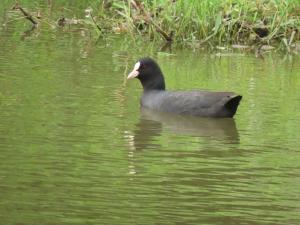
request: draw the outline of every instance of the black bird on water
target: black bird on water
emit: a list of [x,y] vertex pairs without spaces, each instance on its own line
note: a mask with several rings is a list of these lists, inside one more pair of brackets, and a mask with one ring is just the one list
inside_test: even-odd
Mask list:
[[138,78],[143,86],[143,94],[140,101],[141,106],[151,110],[171,113],[183,115],[187,115],[203,117],[217,117],[221,118],[228,117],[233,117],[243,96],[233,93],[235,92],[217,92],[197,90],[193,91],[167,91],[165,87],[165,82],[163,74],[158,64],[152,58],[142,58],[136,63],[132,72],[128,75],[127,79]]

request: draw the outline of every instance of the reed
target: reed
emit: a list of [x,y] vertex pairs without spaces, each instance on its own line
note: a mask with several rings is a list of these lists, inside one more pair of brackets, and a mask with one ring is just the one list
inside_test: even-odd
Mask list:
[[173,42],[180,43],[185,43],[194,46],[200,46],[205,43],[209,43],[215,45],[226,45],[230,44],[235,46],[242,45],[265,45],[280,44],[288,48],[294,46],[296,42],[300,40],[300,0],[258,0],[254,1],[246,0],[211,0],[207,1],[193,0],[150,0],[146,1],[122,0],[115,0],[113,1],[101,1],[101,6],[99,12],[102,18],[110,18],[111,23],[114,31],[119,32],[128,32],[133,35],[141,35],[154,39],[167,38],[161,33],[164,32]]
[[[55,2],[51,0],[48,0],[46,5],[50,8],[41,14],[44,16],[40,18],[35,15],[38,13],[28,13],[35,8],[39,8],[39,4],[35,6],[30,0],[22,0],[23,8],[17,4],[11,9],[19,9],[27,20],[36,25],[43,23],[45,21],[53,26],[58,25],[58,27],[66,25],[79,24],[90,30],[96,30],[98,35],[105,35],[111,33],[125,33],[130,35],[134,39],[141,38],[148,41],[159,41],[163,40],[181,45],[187,45],[194,48],[201,47],[207,45],[213,48],[226,49],[229,45],[233,48],[246,49],[262,49],[266,50],[283,48],[289,51],[293,51],[300,52],[300,0],[142,0],[96,0],[85,2],[77,0],[71,1],[64,0]],[[77,10],[75,19],[72,10],[65,11],[60,18],[53,17],[55,10],[53,5],[59,8]],[[9,5],[11,0],[4,0],[4,5]],[[82,11],[89,14],[82,19]]]

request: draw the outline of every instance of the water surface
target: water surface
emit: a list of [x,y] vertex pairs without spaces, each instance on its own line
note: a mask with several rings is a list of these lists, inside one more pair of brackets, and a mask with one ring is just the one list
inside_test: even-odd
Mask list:
[[[160,52],[160,47],[139,41],[135,43],[128,37],[118,36],[98,40],[85,30],[75,29],[49,30],[45,28],[26,37],[22,34],[27,27],[22,22],[1,28],[0,35],[0,211],[0,218],[3,224],[299,224],[300,218],[300,149],[300,100],[299,85],[300,58],[296,55],[269,54],[259,57],[249,54],[220,54],[173,48],[171,56]],[[235,119],[209,119],[174,116],[140,110],[139,99],[142,89],[137,80],[126,82],[125,77],[138,58],[147,54],[157,59],[165,75],[168,89],[193,89],[230,90],[244,95]]]

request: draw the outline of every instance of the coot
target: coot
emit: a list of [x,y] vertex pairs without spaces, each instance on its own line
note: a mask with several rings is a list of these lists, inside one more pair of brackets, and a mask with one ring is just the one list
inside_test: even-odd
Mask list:
[[152,58],[142,58],[136,63],[132,72],[128,75],[127,79],[138,78],[143,86],[143,94],[140,101],[142,107],[145,107],[152,110],[173,113],[177,114],[207,117],[233,117],[237,110],[239,103],[242,98],[243,97],[232,92],[216,92],[196,90],[197,91],[167,91],[165,88],[165,83],[163,74],[157,63]]

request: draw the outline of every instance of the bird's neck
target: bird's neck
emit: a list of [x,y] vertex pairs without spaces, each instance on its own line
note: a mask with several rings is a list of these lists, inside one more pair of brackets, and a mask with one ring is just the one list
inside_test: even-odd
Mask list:
[[142,85],[145,93],[146,90],[147,91],[154,91],[152,90],[164,91],[165,89],[165,83],[163,75],[157,75],[154,80],[153,78],[148,80],[147,79],[141,80]]

